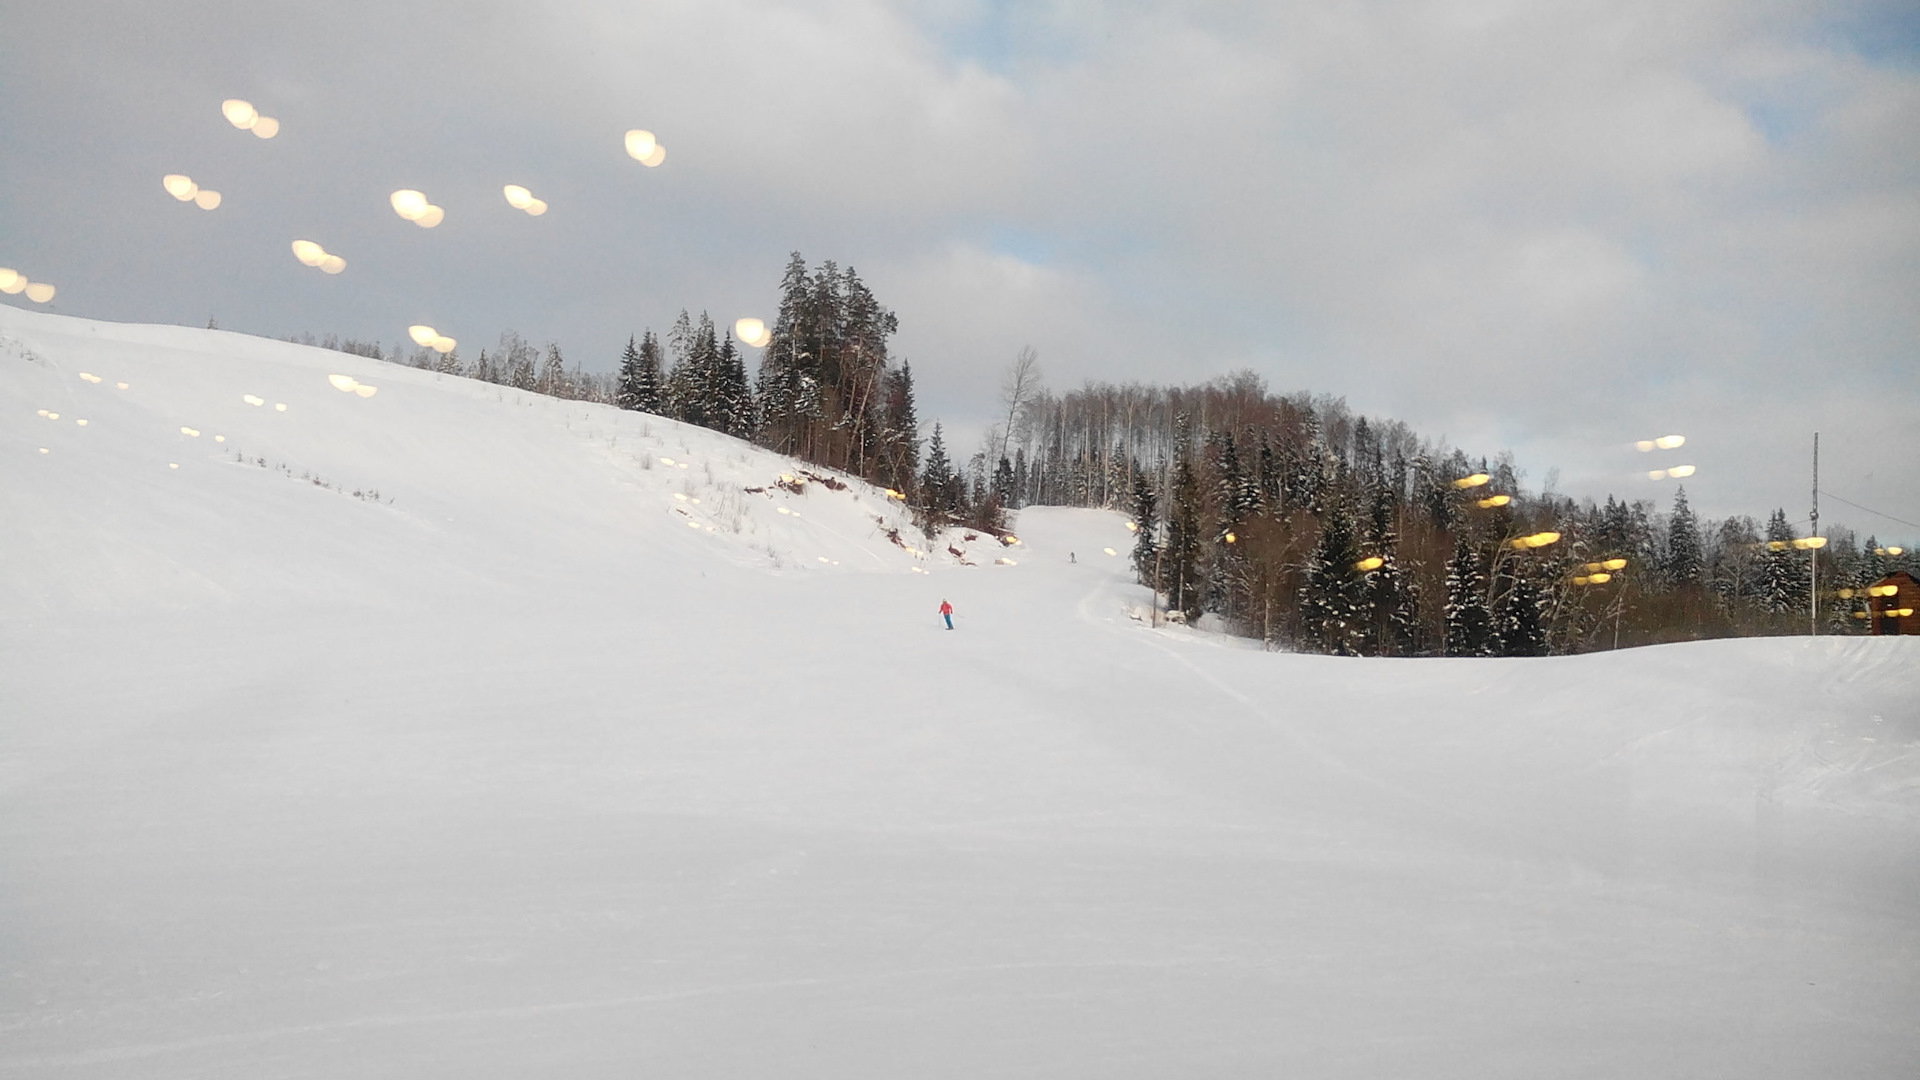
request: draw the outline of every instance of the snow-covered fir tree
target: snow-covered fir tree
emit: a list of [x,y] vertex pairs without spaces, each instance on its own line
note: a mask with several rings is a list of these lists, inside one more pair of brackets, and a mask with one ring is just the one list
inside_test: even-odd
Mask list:
[[1513,566],[1511,584],[1504,593],[1495,627],[1501,656],[1544,656],[1547,651],[1547,635],[1543,617],[1544,596],[1533,578],[1533,569],[1523,563]]
[[1704,572],[1704,561],[1698,521],[1689,506],[1683,486],[1676,490],[1673,508],[1668,520],[1666,552],[1662,567],[1666,580],[1677,587],[1700,583]]
[[1301,623],[1308,643],[1322,651],[1337,655],[1360,656],[1365,649],[1370,612],[1366,575],[1355,567],[1361,558],[1350,515],[1343,504],[1335,503],[1322,514],[1320,535],[1308,559],[1299,599]]
[[1158,498],[1152,479],[1143,471],[1135,469],[1131,489],[1135,541],[1131,554],[1131,560],[1137,579],[1157,591],[1161,587],[1156,575],[1159,549],[1155,540],[1158,528],[1157,509]]
[[1808,569],[1805,554],[1790,545],[1796,537],[1783,509],[1776,509],[1769,519],[1765,536],[1767,547],[1761,556],[1760,577],[1760,600],[1766,610],[1776,614],[1807,611],[1809,591]]
[[961,493],[964,478],[955,474],[946,449],[942,425],[936,422],[927,450],[925,470],[919,482],[920,507],[929,533],[951,521],[960,509]]
[[1195,619],[1201,614],[1204,598],[1204,582],[1200,572],[1200,559],[1204,542],[1201,507],[1201,492],[1190,452],[1184,449],[1176,457],[1167,525],[1167,536],[1162,564],[1163,586],[1169,596],[1170,610],[1179,610],[1189,619]]
[[1463,533],[1456,538],[1454,552],[1447,565],[1445,619],[1445,651],[1448,656],[1491,656],[1496,652],[1491,615],[1487,606],[1487,585],[1483,560]]

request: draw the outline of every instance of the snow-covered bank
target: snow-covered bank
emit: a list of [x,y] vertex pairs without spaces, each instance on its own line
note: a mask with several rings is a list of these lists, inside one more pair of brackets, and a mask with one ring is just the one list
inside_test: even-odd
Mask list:
[[[1131,619],[1122,521],[1099,511],[1026,510],[1017,549],[953,537],[972,567],[890,541],[901,515],[871,488],[774,484],[794,463],[699,429],[232,334],[87,323],[0,308],[0,1074],[1,1076],[696,1075],[1906,1076],[1920,1055],[1920,650],[1901,640],[1736,640],[1549,661],[1383,661],[1283,655]],[[369,399],[333,390],[331,372],[379,386]],[[957,631],[939,629],[940,599],[957,606]]]

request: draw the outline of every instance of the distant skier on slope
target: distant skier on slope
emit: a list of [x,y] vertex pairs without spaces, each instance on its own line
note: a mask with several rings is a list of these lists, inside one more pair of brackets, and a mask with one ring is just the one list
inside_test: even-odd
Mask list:
[[939,610],[939,612],[944,619],[947,630],[952,630],[953,626],[952,615],[954,610],[951,604],[943,598]]

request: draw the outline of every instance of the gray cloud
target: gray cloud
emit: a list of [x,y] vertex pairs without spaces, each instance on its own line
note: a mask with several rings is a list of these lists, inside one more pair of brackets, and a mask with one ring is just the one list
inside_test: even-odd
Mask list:
[[[305,329],[393,339],[426,320],[476,347],[508,325],[604,368],[633,330],[664,326],[682,304],[724,317],[767,311],[787,251],[854,264],[897,311],[930,417],[973,433],[989,418],[999,367],[1030,342],[1061,387],[1087,378],[1192,380],[1251,366],[1276,389],[1330,392],[1478,451],[1511,447],[1536,481],[1557,466],[1565,492],[1669,497],[1628,444],[1670,430],[1689,434],[1695,502],[1710,513],[1805,510],[1805,449],[1817,427],[1830,489],[1917,521],[1915,345],[1920,319],[1920,81],[1910,44],[1865,51],[1883,5],[1405,3],[1360,5],[875,3],[396,5],[13,5],[0,18],[6,153],[0,160],[0,260],[61,284],[61,310],[103,318],[204,322],[275,335]],[[248,96],[286,125],[268,144],[226,127],[216,108],[224,96]],[[159,175],[183,170],[228,193],[228,205],[208,215],[165,198]],[[426,190],[449,214],[431,234],[398,221],[384,199],[402,185]],[[649,126],[669,149],[666,167],[644,171],[621,153],[621,131]],[[285,247],[307,234],[351,261],[333,280],[296,264]],[[538,221],[510,211],[498,196],[504,182],[526,183],[554,206]],[[1911,534],[1848,510],[1859,529]]]

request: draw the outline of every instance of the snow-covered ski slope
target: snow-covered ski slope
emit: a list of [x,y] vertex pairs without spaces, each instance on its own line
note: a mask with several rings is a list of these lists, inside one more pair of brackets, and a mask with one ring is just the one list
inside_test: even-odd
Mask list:
[[[1920,652],[1914,640],[1738,640],[1537,661],[1373,661],[1273,654],[1221,637],[1140,623],[1122,519],[1107,512],[1027,509],[1015,548],[954,535],[920,554],[882,492],[805,480],[795,463],[696,428],[230,333],[88,322],[0,308],[0,1077],[1914,1077],[1920,1051]],[[334,389],[335,373],[378,387],[371,398]]]

